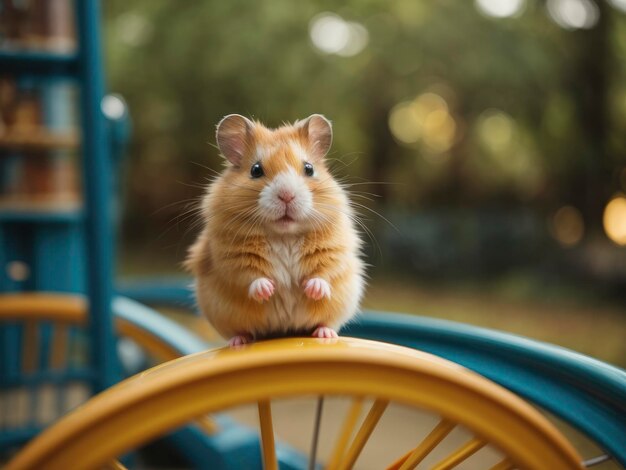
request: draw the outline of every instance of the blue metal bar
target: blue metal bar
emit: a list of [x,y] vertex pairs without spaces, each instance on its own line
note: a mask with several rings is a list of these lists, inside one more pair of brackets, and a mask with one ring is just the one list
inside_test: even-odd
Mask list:
[[120,297],[115,297],[113,304],[113,311],[115,316],[130,322],[148,332],[173,348],[182,356],[192,354],[206,349],[210,346],[199,337],[175,322],[160,314],[148,307],[128,298]]
[[7,449],[23,445],[41,432],[41,427],[29,427],[27,428],[11,428],[10,432],[0,433],[0,450]]
[[32,387],[45,384],[56,385],[62,385],[73,382],[89,382],[93,380],[94,376],[93,372],[87,369],[76,369],[71,371],[65,371],[61,373],[54,371],[40,371],[33,375],[25,375],[7,378],[3,383],[3,388],[22,387]]
[[84,212],[80,209],[59,210],[51,211],[39,211],[33,210],[25,211],[21,211],[17,209],[0,209],[0,222],[23,223],[31,223],[35,224],[48,223],[71,223],[82,222],[84,218]]
[[626,465],[626,371],[567,349],[513,335],[453,322],[422,317],[387,313],[369,313],[363,315],[355,322],[343,329],[341,334],[388,342],[426,351],[453,361],[479,373],[558,416],[596,442],[619,462]]
[[0,69],[3,73],[20,74],[41,74],[72,77],[76,74],[78,62],[78,55],[75,53],[55,53],[17,49],[11,50],[3,49],[0,53]]
[[116,292],[120,295],[131,298],[139,302],[153,305],[178,307],[193,311],[197,313],[195,306],[195,300],[192,288],[192,282],[191,278],[154,277],[150,278],[122,279],[116,283]]
[[88,267],[87,272],[87,291],[90,306],[89,325],[91,341],[90,348],[91,362],[97,372],[97,377],[93,391],[101,391],[114,384],[117,378],[117,361],[114,348],[114,339],[111,309],[113,266],[113,234],[111,216],[111,161],[108,152],[109,146],[106,133],[106,122],[101,110],[101,102],[104,95],[104,75],[102,67],[100,36],[100,6],[97,0],[84,0],[76,2],[79,45],[78,77],[81,85],[80,105],[82,128],[83,183],[85,195],[87,256]]

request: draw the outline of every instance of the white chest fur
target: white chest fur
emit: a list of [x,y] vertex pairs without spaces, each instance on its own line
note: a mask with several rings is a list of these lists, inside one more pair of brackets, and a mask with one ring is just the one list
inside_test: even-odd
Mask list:
[[276,285],[276,290],[268,307],[273,310],[271,317],[273,324],[270,328],[278,330],[302,328],[307,322],[306,313],[303,304],[303,289],[301,285],[303,278],[301,267],[301,252],[302,240],[295,237],[287,237],[270,240],[270,246],[273,269],[273,279]]
[[290,287],[294,284],[298,284],[301,279],[300,256],[302,240],[295,237],[290,237],[286,238],[271,239],[270,244],[271,256],[276,284],[285,287]]

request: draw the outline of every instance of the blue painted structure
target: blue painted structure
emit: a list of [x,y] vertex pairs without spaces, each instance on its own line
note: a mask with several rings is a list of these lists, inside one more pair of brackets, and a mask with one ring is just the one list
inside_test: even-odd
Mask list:
[[[90,332],[92,351],[88,370],[74,371],[74,378],[90,382],[94,391],[105,389],[117,379],[111,315],[113,241],[112,218],[112,144],[107,135],[107,124],[100,107],[104,92],[99,23],[99,3],[95,0],[76,1],[79,49],[76,53],[55,53],[0,51],[0,70],[24,76],[38,75],[56,79],[70,79],[80,87],[80,128],[82,132],[83,177],[85,184],[84,207],[78,210],[43,212],[0,211],[0,267],[15,259],[24,260],[34,274],[24,282],[12,281],[0,270],[0,291],[49,290],[87,293],[91,302]],[[344,330],[344,334],[396,343],[428,351],[459,363],[490,378],[569,422],[592,438],[625,466],[626,458],[626,374],[621,370],[569,351],[514,336],[448,322],[388,314],[368,314]],[[214,436],[206,436],[193,427],[186,428],[170,437],[198,468],[241,468],[242,460],[248,468],[259,462],[258,435],[220,417],[222,432]],[[127,299],[117,298],[112,305],[113,311],[173,345],[184,355],[204,348],[202,342],[152,311]],[[144,300],[187,302],[190,294],[185,285],[166,283],[129,286],[129,292]],[[23,385],[29,381],[19,377],[9,351],[19,351],[19,331],[10,326],[1,332],[3,350],[2,371],[7,372],[5,385],[18,378]],[[302,457],[287,447],[280,447],[278,452],[283,468],[305,468]],[[30,437],[38,430],[34,426],[26,434],[9,436],[20,441]],[[61,113],[50,115],[49,124],[54,123]],[[55,103],[52,95],[48,100],[50,105]]]
[[[49,132],[77,128],[80,133],[80,149],[83,189],[82,204],[33,208],[3,206],[0,212],[0,292],[47,291],[85,293],[89,299],[89,340],[82,343],[86,345],[87,363],[72,367],[67,371],[46,371],[25,376],[20,369],[21,344],[24,328],[16,324],[1,325],[0,389],[13,386],[27,386],[31,408],[36,406],[37,387],[43,383],[60,384],[73,380],[86,384],[92,394],[105,389],[119,378],[111,315],[113,242],[112,219],[112,161],[111,149],[115,148],[111,133],[117,128],[107,121],[101,109],[104,87],[100,38],[100,3],[96,0],[82,0],[74,3],[78,49],[74,52],[47,52],[23,49],[0,49],[0,66],[3,76],[12,76],[21,91],[35,90],[40,98],[43,124]],[[66,150],[51,148],[43,155],[33,155],[27,149],[3,148],[3,159],[0,163],[4,186],[16,175],[11,171],[19,161],[31,158],[46,158],[50,162],[68,157]],[[39,431],[41,424],[33,421],[18,429],[1,429],[0,443],[6,446],[25,441]],[[42,345],[38,362],[45,368],[49,359],[42,354],[48,349],[52,329],[51,325],[40,325],[36,330]],[[20,262],[29,269],[23,279],[11,278],[6,267],[13,262]],[[71,89],[78,90],[78,106],[73,106]],[[71,330],[72,338],[80,337],[77,331]],[[5,155],[10,158],[9,165],[5,165]]]
[[[5,209],[0,212],[0,263],[4,267],[8,262],[18,260],[25,263],[30,269],[31,275],[22,282],[11,280],[4,269],[0,273],[0,292],[38,290],[74,292],[86,292],[90,300],[91,316],[90,368],[94,371],[90,385],[95,392],[105,389],[117,380],[110,308],[112,288],[113,235],[111,223],[111,158],[105,118],[100,108],[104,90],[100,37],[100,14],[98,0],[76,1],[76,20],[78,35],[78,50],[74,53],[55,53],[32,51],[0,50],[0,70],[21,80],[28,79],[42,81],[42,101],[45,125],[53,127],[65,119],[67,113],[54,107],[67,106],[59,96],[59,87],[70,82],[79,89],[79,121],[84,189],[82,209],[27,211]],[[19,158],[31,158],[27,154]]]
[[117,381],[116,360],[113,340],[114,336],[112,318],[110,311],[113,292],[113,275],[112,182],[112,163],[106,131],[106,121],[100,106],[105,95],[100,40],[100,3],[96,0],[76,1],[79,51],[77,73],[80,86],[80,112],[81,116],[84,194],[84,200],[86,217],[85,228],[87,255],[87,291],[90,305],[89,326],[91,333],[91,362],[97,376],[93,391],[102,391]]

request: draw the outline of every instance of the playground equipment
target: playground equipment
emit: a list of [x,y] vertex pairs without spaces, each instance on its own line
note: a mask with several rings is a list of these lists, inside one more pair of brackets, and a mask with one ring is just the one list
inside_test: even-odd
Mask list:
[[[156,367],[106,391],[48,430],[12,462],[10,468],[38,468],[38,462],[46,462],[46,468],[67,468],[67,462],[74,462],[73,468],[97,468],[146,440],[190,421],[201,421],[207,442],[200,447],[207,468],[256,468],[260,463],[259,445],[250,431],[219,419],[207,421],[205,416],[242,403],[258,403],[261,420],[261,438],[265,468],[306,468],[306,459],[281,445],[274,453],[269,401],[300,395],[351,396],[353,401],[327,468],[351,468],[390,400],[432,411],[443,419],[422,442],[396,462],[390,461],[390,468],[408,468],[435,449],[457,423],[476,435],[441,460],[439,468],[452,468],[490,443],[509,457],[493,468],[581,468],[582,460],[561,435],[531,407],[506,390],[458,366],[424,353],[385,344],[345,339],[327,342],[301,338],[260,343],[239,351],[224,350],[201,352]],[[625,428],[624,395],[626,376],[623,371],[565,350],[504,334],[445,322],[388,314],[366,314],[360,325],[353,327],[352,334],[389,340],[437,352],[473,367],[575,426],[597,442],[623,465]],[[165,342],[157,336],[142,340],[142,346],[165,359],[178,354],[167,332]],[[23,319],[27,312],[42,310],[31,303],[19,306],[18,297],[6,310]],[[374,404],[349,446],[364,399],[374,399]],[[78,320],[81,305],[69,296],[64,301]],[[190,344],[182,329],[179,344]],[[142,335],[154,328],[139,326]],[[120,324],[119,329],[128,332],[133,328]]]
[[99,468],[135,445],[198,416],[245,403],[255,403],[258,407],[262,440],[264,469],[277,469],[270,400],[304,394],[354,396],[352,408],[360,408],[364,397],[373,397],[374,403],[350,444],[354,420],[349,412],[344,431],[337,441],[336,460],[328,468],[351,469],[391,400],[433,411],[443,418],[425,439],[391,464],[389,468],[415,468],[453,428],[460,424],[474,432],[476,436],[439,462],[435,468],[452,468],[488,444],[494,444],[506,456],[491,468],[560,469],[582,469],[581,459],[562,436],[538,412],[511,393],[453,363],[415,350],[374,342],[346,338],[326,341],[307,338],[295,338],[258,343],[239,351],[225,349],[200,353],[164,364],[119,384],[90,401],[78,412],[66,417],[29,446],[9,465],[8,469],[37,468],[63,469],[71,467],[79,469]]
[[[446,322],[388,314],[365,314],[342,334],[399,344],[431,353],[467,367],[484,377],[424,353],[374,342],[349,339],[328,343],[307,339],[274,340],[235,351],[198,352],[207,348],[202,341],[141,304],[113,295],[112,274],[112,151],[121,147],[122,128],[107,120],[102,110],[104,92],[99,42],[98,1],[75,1],[77,40],[56,41],[55,49],[44,51],[21,47],[18,40],[0,51],[0,69],[11,77],[13,87],[28,99],[17,107],[28,117],[34,108],[41,121],[16,133],[12,120],[0,136],[2,200],[0,206],[0,401],[0,451],[24,444],[70,408],[97,392],[104,391],[38,436],[8,464],[13,468],[82,468],[114,466],[113,459],[162,432],[173,431],[167,438],[195,468],[257,468],[264,458],[266,468],[307,468],[308,459],[272,436],[270,401],[304,394],[315,397],[348,396],[353,400],[334,449],[326,463],[332,468],[350,468],[390,401],[427,410],[443,419],[421,443],[390,464],[390,468],[412,468],[426,451],[435,449],[457,423],[475,435],[463,446],[441,460],[438,468],[450,468],[490,444],[504,455],[494,468],[581,468],[581,457],[551,424],[513,393],[564,420],[590,438],[615,461],[626,466],[626,374],[618,369],[569,351],[506,334]],[[130,339],[142,352],[147,364],[171,361],[111,388],[122,375],[116,347],[120,338]],[[261,424],[260,433],[240,425],[218,411],[244,403],[257,403]],[[82,184],[46,186],[59,169],[63,175],[74,163],[71,153],[79,151],[82,162]],[[68,97],[68,81],[81,92],[76,119],[64,103]],[[360,411],[370,399],[374,402],[354,440],[349,444]],[[68,0],[46,2],[69,14],[72,10]],[[171,285],[171,296],[186,296],[184,289]],[[18,403],[26,403],[23,414],[10,415]],[[75,120],[81,137],[69,128]],[[142,286],[147,298],[154,288]],[[82,395],[74,400],[71,395],[78,390]]]

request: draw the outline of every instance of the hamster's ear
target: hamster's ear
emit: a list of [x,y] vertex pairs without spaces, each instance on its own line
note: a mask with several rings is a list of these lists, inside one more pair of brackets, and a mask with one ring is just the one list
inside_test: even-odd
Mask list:
[[303,121],[301,125],[302,131],[308,140],[308,144],[309,151],[315,159],[322,159],[328,152],[332,143],[332,126],[330,121],[320,114],[313,114]]
[[232,114],[224,117],[217,125],[216,138],[217,144],[222,155],[228,159],[234,166],[239,167],[250,141],[252,132],[254,125],[249,119],[237,114]]

